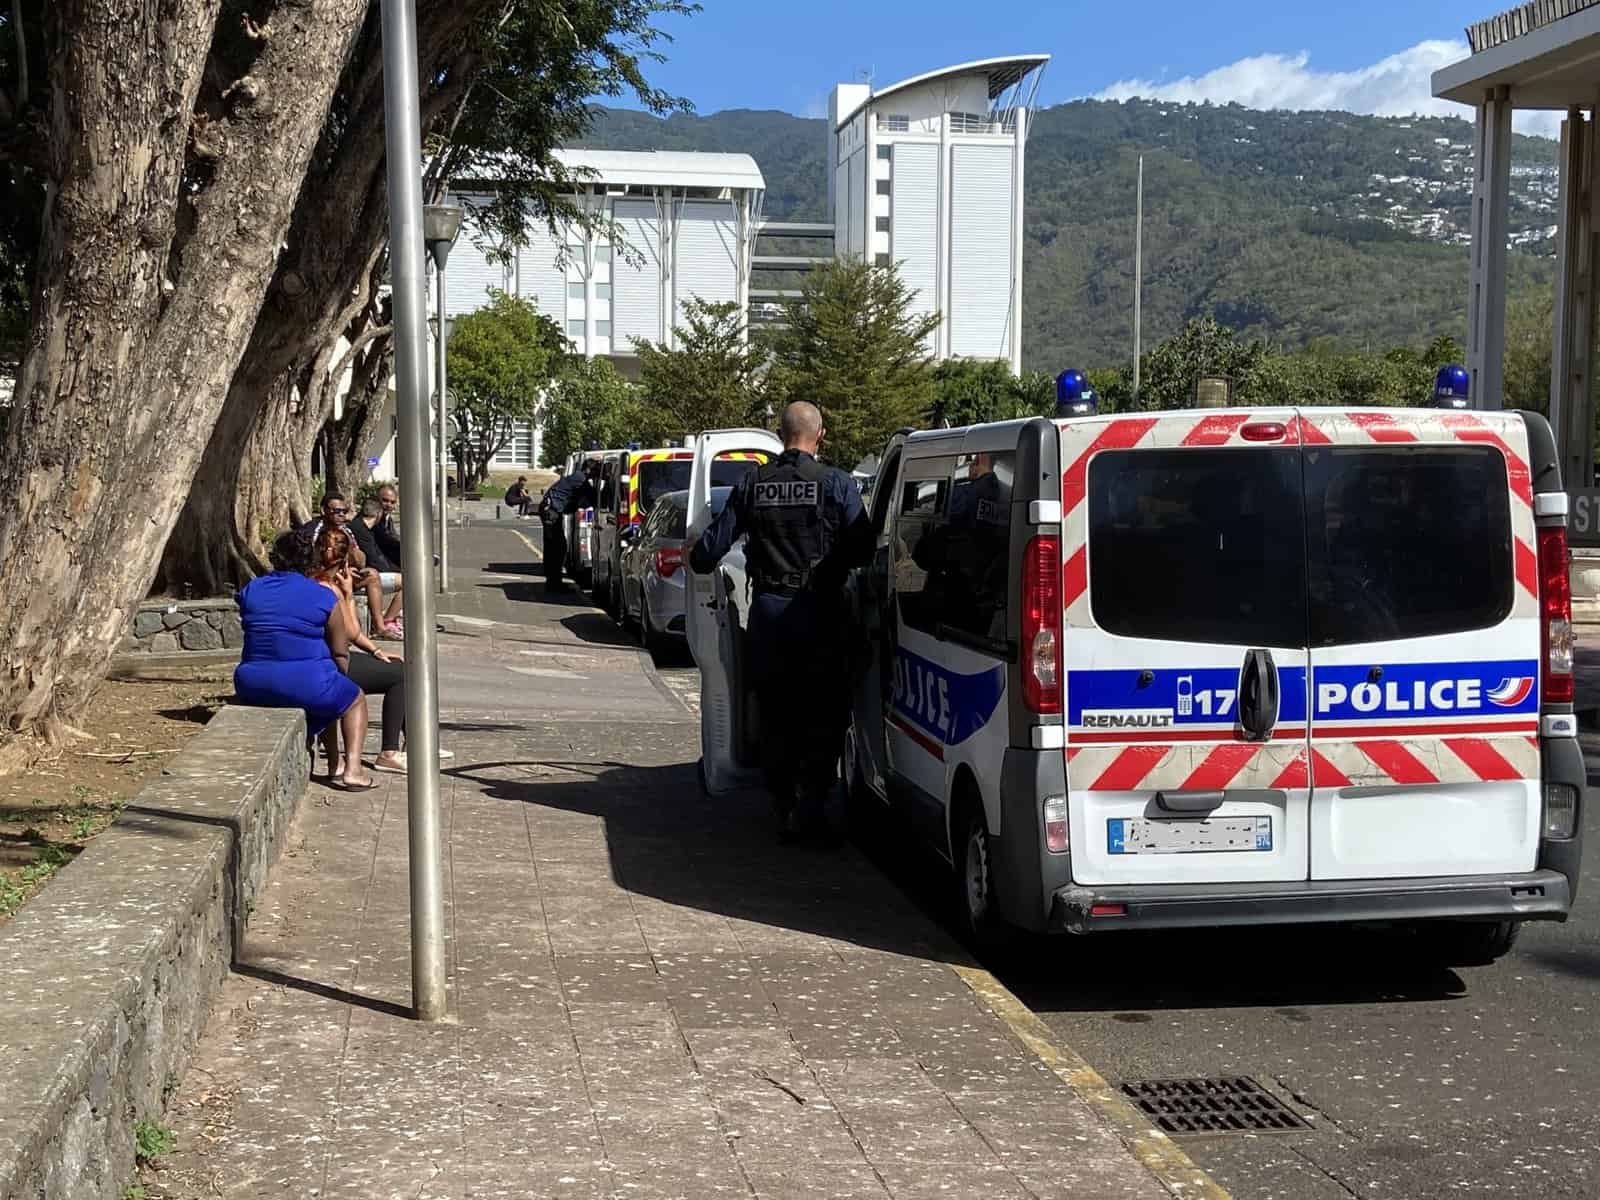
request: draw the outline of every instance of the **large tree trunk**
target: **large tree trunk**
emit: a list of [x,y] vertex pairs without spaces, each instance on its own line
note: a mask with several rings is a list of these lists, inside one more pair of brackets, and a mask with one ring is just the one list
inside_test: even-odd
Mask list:
[[0,463],[0,578],[0,730],[54,735],[83,709],[149,583],[256,317],[289,221],[295,190],[323,124],[335,81],[368,0],[301,0],[256,4],[219,24],[220,0],[60,0],[49,8],[49,179],[27,351]]
[[[298,196],[285,245],[248,348],[228,392],[225,410],[195,480],[192,496],[221,495],[217,504],[191,500],[163,562],[163,578],[208,578],[213,591],[225,584],[241,584],[257,571],[262,528],[283,528],[310,493],[311,451],[331,416],[342,380],[332,372],[337,342],[371,336],[389,321],[377,302],[388,224],[380,38],[375,8],[357,39],[338,88],[340,119],[324,131]],[[422,128],[462,99],[472,76],[477,56],[456,50],[470,25],[491,5],[490,0],[423,0],[418,7],[419,60],[425,65],[449,60],[446,72],[423,70]],[[293,426],[293,464],[279,462],[285,445],[229,435],[230,431]],[[241,492],[228,517],[228,499],[252,479],[269,481],[276,490],[247,499]],[[310,385],[296,395],[281,394],[272,384],[283,372]],[[251,461],[260,453],[275,460],[265,464]],[[236,546],[249,547],[250,554],[235,554]],[[428,90],[429,80],[446,81]]]

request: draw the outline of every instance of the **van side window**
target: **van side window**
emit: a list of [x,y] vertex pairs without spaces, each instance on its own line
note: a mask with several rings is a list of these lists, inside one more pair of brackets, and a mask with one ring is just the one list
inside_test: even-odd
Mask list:
[[871,519],[875,542],[882,534],[887,524],[887,517],[893,505],[901,456],[900,450],[896,449],[881,466],[871,500]]
[[597,498],[597,509],[605,510],[610,508],[614,497],[615,487],[615,463],[611,461],[605,461],[602,466],[600,483]]
[[1014,452],[979,452],[958,458],[952,478],[947,524],[924,542],[918,557],[931,573],[928,591],[936,600],[941,622],[952,629],[981,638],[1004,640],[1006,631],[1012,486],[1015,462]]
[[949,479],[908,480],[901,487],[899,510],[893,542],[894,584],[902,618],[908,625],[935,634],[942,615],[929,604],[928,588],[929,572],[919,559],[919,548],[945,524]]

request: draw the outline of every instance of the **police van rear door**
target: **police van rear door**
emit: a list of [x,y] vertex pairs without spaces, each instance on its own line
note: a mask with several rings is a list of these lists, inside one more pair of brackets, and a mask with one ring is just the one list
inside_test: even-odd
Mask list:
[[1313,879],[1419,877],[1525,871],[1535,868],[1540,821],[1538,728],[1540,639],[1539,578],[1526,429],[1518,414],[1425,409],[1307,410],[1303,411],[1312,703],[1310,873]]
[[1299,430],[1293,409],[1256,409],[1077,419],[1062,422],[1062,601],[1065,613],[1068,825],[1073,878],[1083,884],[1283,881],[1305,879],[1308,869],[1308,774],[1306,600]]
[[[686,637],[701,676],[702,777],[706,789],[713,794],[755,784],[759,779],[757,764],[748,760],[743,748],[751,741],[744,726],[746,690],[738,685],[738,656],[742,649],[741,617],[730,608],[721,580],[730,570],[742,575],[742,545],[730,552],[731,566],[703,574],[693,571],[686,553]],[[781,443],[772,433],[754,428],[706,432],[695,443],[689,486],[686,547],[692,548],[711,520],[711,488],[726,481],[726,473],[745,471],[783,452]],[[729,466],[730,457],[740,466]]]

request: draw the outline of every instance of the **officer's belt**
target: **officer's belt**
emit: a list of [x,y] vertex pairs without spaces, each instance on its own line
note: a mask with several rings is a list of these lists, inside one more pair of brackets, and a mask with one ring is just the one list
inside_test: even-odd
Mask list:
[[752,588],[758,595],[763,593],[791,597],[804,590],[809,582],[810,571],[785,573],[781,575],[757,574],[752,576]]

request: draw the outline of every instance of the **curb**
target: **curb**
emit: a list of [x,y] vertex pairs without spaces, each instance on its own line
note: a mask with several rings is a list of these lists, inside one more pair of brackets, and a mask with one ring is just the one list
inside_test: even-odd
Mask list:
[[1209,1200],[1231,1200],[1230,1194],[1182,1151],[1170,1137],[1150,1125],[1143,1115],[1075,1051],[1056,1042],[1049,1027],[991,973],[977,966],[949,965],[985,1006],[1108,1125],[1139,1161],[1174,1197],[1194,1197]]

